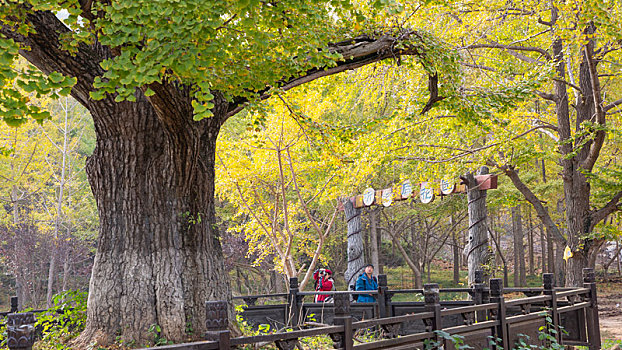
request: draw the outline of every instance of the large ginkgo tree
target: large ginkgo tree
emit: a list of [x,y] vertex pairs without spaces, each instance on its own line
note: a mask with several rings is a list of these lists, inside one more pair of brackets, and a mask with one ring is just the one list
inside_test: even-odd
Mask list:
[[[71,95],[89,110],[93,118],[97,139],[95,151],[87,163],[87,173],[98,206],[101,228],[90,285],[86,328],[79,342],[105,344],[119,338],[139,344],[149,342],[148,326],[158,324],[163,337],[175,341],[186,339],[188,329],[198,336],[205,332],[205,300],[230,299],[229,279],[225,272],[214,216],[214,174],[216,139],[225,120],[272,94],[275,89],[286,90],[318,78],[389,58],[395,60],[404,55],[414,55],[424,67],[430,83],[429,109],[453,88],[449,77],[455,73],[456,54],[426,32],[408,29],[398,23],[382,22],[382,11],[400,10],[414,14],[415,8],[391,6],[390,1],[375,1],[371,7],[348,1],[296,0],[133,1],[125,0],[4,0],[0,9],[0,114],[7,123],[17,126],[29,117],[44,120],[48,112],[27,102],[33,94]],[[34,67],[18,70],[14,64],[20,54]]]

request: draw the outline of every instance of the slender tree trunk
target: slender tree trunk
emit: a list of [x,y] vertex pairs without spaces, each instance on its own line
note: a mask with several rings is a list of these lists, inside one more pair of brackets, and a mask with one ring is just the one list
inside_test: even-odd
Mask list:
[[414,274],[415,280],[415,288],[422,288],[423,283],[422,282],[422,275],[421,271],[417,266],[415,262],[411,259],[409,255],[404,248],[399,242],[398,237],[392,236],[394,246],[396,246],[402,255],[405,261]]
[[[376,247],[378,255],[378,264],[373,266],[376,266],[377,273],[380,274],[384,274],[384,266],[386,259],[386,258],[383,254],[382,250],[383,236],[383,231],[379,227],[381,219],[380,212],[376,217],[377,221],[376,222],[377,242]],[[388,221],[387,224],[389,224]]]
[[[468,210],[469,220],[469,240],[466,248],[466,252],[468,263],[468,279],[469,285],[475,282],[475,271],[484,268],[486,283],[491,272],[485,267],[489,266],[492,257],[489,246],[489,240],[486,225],[487,212],[486,203],[486,190],[478,190],[477,182],[472,173],[467,173],[463,178],[467,185]],[[481,174],[488,174],[488,167],[482,167],[479,172]]]
[[347,247],[348,265],[345,274],[345,280],[348,287],[355,284],[357,276],[361,274],[363,271],[365,263],[365,258],[361,224],[361,210],[354,207],[353,203],[347,198],[344,203],[344,212],[347,225],[347,235],[348,249]]
[[556,241],[555,244],[556,249],[555,256],[555,281],[558,286],[563,286],[565,279],[565,271],[564,267],[565,263],[563,256],[565,245],[562,241]]
[[540,225],[539,226],[540,239],[541,259],[541,272],[544,273],[547,271],[547,252],[546,243],[545,232],[542,224]]
[[173,341],[186,340],[186,325],[191,326],[197,336],[205,333],[205,302],[209,300],[231,300],[230,288],[219,241],[214,208],[214,173],[216,141],[220,125],[219,116],[223,112],[217,104],[214,117],[200,122],[193,122],[191,110],[164,123],[159,121],[152,106],[139,94],[137,103],[94,104],[89,108],[94,118],[97,135],[97,143],[93,155],[87,160],[87,171],[100,216],[100,231],[97,251],[90,282],[86,328],[78,341],[91,341],[95,339],[101,344],[109,344],[117,336],[110,330],[119,330],[121,338],[141,344],[149,343],[154,337],[147,332],[150,325],[157,324],[162,328],[161,336]]
[[[423,285],[422,274],[421,257],[420,250],[417,243],[418,243],[416,231],[416,225],[413,223],[411,223],[410,230],[411,241],[412,247],[410,257],[411,262],[410,264],[407,258],[406,260],[414,274],[415,284],[416,288],[422,288]],[[410,220],[415,220],[414,215]]]
[[363,228],[364,240],[364,250],[363,252],[364,256],[371,257],[371,246],[370,241],[371,231],[370,226],[369,217],[367,217],[367,221],[365,227]]
[[522,218],[520,205],[519,205],[512,208],[512,227],[514,247],[514,286],[522,286],[526,285],[525,268],[524,245],[523,240],[524,238],[522,226]]
[[427,269],[427,283],[431,283],[431,266],[432,262],[430,261],[429,260],[426,267]]
[[[493,218],[495,217],[491,217],[490,223],[491,229],[489,233],[491,239],[492,239],[497,251],[497,256],[501,259],[503,267],[503,279],[504,285],[509,286],[508,275],[508,263],[501,249],[500,240],[501,233],[495,229]],[[497,233],[495,238],[495,232]]]
[[534,274],[535,276],[534,249],[534,239],[533,226],[531,214],[531,209],[529,206],[528,211],[528,217],[529,229],[528,234],[529,256],[529,275],[533,276]]
[[[23,310],[28,302],[27,292],[28,284],[24,277],[22,269],[20,264],[16,264],[14,271],[16,283],[16,295],[18,298],[18,310]],[[11,191],[12,213],[13,225],[16,226],[19,224],[19,210],[18,199],[19,197],[17,185],[13,185]],[[15,246],[14,252],[13,261],[18,262],[20,258],[16,255],[18,250]],[[11,167],[14,172],[14,162],[11,162]],[[11,157],[16,157],[15,152]],[[16,241],[15,244],[19,244]]]
[[378,222],[379,216],[376,208],[369,210],[370,232],[370,240],[371,262],[378,271],[379,268],[379,242]]
[[[552,232],[548,231],[547,232],[547,250],[548,272],[556,275],[556,270],[557,266],[555,256],[555,241],[552,236]],[[560,282],[559,280],[558,283]]]
[[458,244],[457,233],[458,232],[453,232],[452,235],[453,244],[452,248],[453,256],[453,279],[455,286],[456,284],[457,286],[460,281],[460,252]]
[[58,258],[60,226],[63,214],[63,204],[66,181],[66,177],[69,152],[68,144],[69,132],[69,107],[67,103],[67,98],[65,98],[65,105],[63,106],[64,114],[64,125],[62,129],[63,135],[63,144],[61,150],[61,167],[60,182],[58,186],[58,192],[56,200],[56,210],[55,217],[54,234],[52,247],[48,278],[46,302],[47,308],[52,307],[52,299],[54,282],[55,276],[56,262]]
[[63,266],[63,274],[62,287],[62,291],[66,291],[68,290],[68,286],[70,270],[69,258],[69,254],[67,254],[64,259]]
[[47,288],[46,303],[46,307],[49,308],[52,306],[52,299],[54,282],[56,270],[57,252],[57,247],[53,247],[57,244],[56,239],[53,243],[52,251],[50,253],[50,261],[48,273]]

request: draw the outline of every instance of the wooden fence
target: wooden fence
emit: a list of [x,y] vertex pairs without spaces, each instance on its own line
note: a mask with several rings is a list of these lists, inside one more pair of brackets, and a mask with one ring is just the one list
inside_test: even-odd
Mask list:
[[[582,288],[553,288],[553,274],[543,274],[543,288],[504,288],[501,279],[492,279],[489,287],[481,282],[482,273],[477,273],[475,285],[471,288],[439,289],[438,284],[426,284],[424,289],[389,290],[385,276],[379,275],[379,290],[367,292],[376,296],[377,301],[373,303],[351,303],[351,295],[361,292],[299,292],[297,279],[291,279],[289,293],[238,297],[247,303],[241,316],[251,325],[272,324],[271,328],[288,331],[262,335],[231,338],[228,328],[228,303],[224,301],[207,301],[206,306],[208,331],[204,341],[151,348],[166,350],[227,350],[246,345],[273,344],[280,350],[294,349],[301,339],[322,335],[328,335],[336,349],[374,350],[379,349],[421,349],[432,346],[455,350],[454,342],[444,338],[444,334],[463,337],[463,341],[475,349],[511,349],[521,340],[528,344],[542,345],[553,340],[563,345],[586,346],[592,349],[600,349],[600,338],[596,287],[593,269],[583,269],[584,284]],[[34,341],[34,313],[12,313],[7,315],[7,327],[8,345],[11,350],[29,348]],[[304,299],[319,294],[333,294],[334,303],[305,303]],[[468,293],[471,300],[441,301],[441,293]],[[395,294],[412,294],[423,297],[423,301],[392,301]],[[256,305],[258,299],[283,299],[284,303]],[[507,293],[523,293],[523,298],[505,300]],[[366,334],[373,334],[372,341],[353,341]],[[549,334],[552,339],[540,339],[541,331]]]
[[[553,340],[563,345],[586,346],[592,349],[601,349],[596,291],[593,269],[584,269],[584,284],[582,288],[553,288],[553,274],[543,274],[543,288],[504,288],[501,279],[492,279],[489,286],[477,282],[472,288],[439,289],[438,284],[426,284],[423,290],[388,290],[385,276],[379,276],[379,290],[371,292],[378,298],[376,303],[350,303],[350,295],[354,292],[299,292],[297,280],[291,279],[289,293],[283,294],[244,296],[248,305],[242,315],[251,325],[267,320],[276,326],[281,322],[291,331],[262,335],[232,338],[227,328],[227,303],[223,301],[207,302],[208,328],[205,341],[152,348],[166,350],[227,350],[241,346],[273,343],[279,350],[293,350],[301,339],[328,334],[336,349],[374,350],[379,349],[422,349],[431,345],[455,350],[454,341],[444,338],[443,333],[463,337],[463,341],[475,349],[493,348],[498,349],[512,349],[521,340],[527,344],[542,345]],[[397,293],[423,294],[424,302],[393,302],[392,297]],[[440,294],[448,292],[463,292],[471,295],[471,301],[441,301]],[[335,302],[322,304],[304,303],[304,298],[317,294],[332,294]],[[286,302],[281,304],[255,305],[257,300],[262,298],[283,298]],[[371,341],[354,343],[359,333],[368,331],[378,335]],[[505,296],[509,293],[523,293],[525,297],[506,301]],[[552,339],[540,339],[541,331],[549,334]],[[309,324],[321,325],[310,329]],[[317,316],[321,315],[321,322],[317,322]],[[316,321],[307,322],[310,316]]]

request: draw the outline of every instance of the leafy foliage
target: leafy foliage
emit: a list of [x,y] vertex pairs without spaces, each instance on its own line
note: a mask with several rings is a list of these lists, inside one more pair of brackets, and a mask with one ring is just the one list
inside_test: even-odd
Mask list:
[[69,349],[68,344],[69,340],[75,337],[84,329],[86,321],[87,292],[76,290],[71,290],[56,294],[53,298],[53,302],[54,306],[43,313],[37,315],[37,321],[34,327],[40,327],[42,331],[43,337],[41,341],[37,346],[41,349]]

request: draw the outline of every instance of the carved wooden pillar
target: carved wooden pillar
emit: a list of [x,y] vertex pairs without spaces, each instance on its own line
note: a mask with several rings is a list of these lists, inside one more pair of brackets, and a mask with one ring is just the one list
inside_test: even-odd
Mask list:
[[27,312],[25,313],[15,313],[7,315],[7,345],[9,349],[14,350],[18,349],[23,350],[31,350],[35,340],[35,332],[34,323],[36,322],[36,318],[32,312]]
[[590,289],[590,307],[586,309],[587,326],[589,345],[590,350],[595,349],[601,349],[601,341],[599,325],[596,285],[595,280],[594,270],[590,268],[585,268],[582,270],[583,276],[584,288]]
[[334,325],[344,325],[344,332],[329,334],[334,343],[334,347],[337,349],[350,350],[353,348],[353,338],[352,319],[350,311],[350,297],[346,294],[334,294]]
[[228,315],[228,305],[226,301],[206,301],[206,328],[207,330],[205,336],[206,340],[215,341],[219,341],[219,350],[230,350],[230,333],[228,329],[229,324]]

